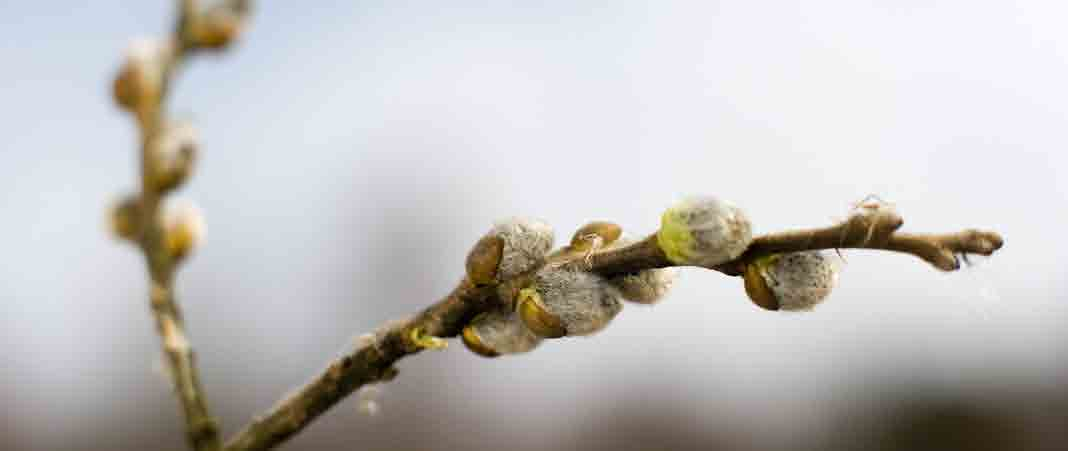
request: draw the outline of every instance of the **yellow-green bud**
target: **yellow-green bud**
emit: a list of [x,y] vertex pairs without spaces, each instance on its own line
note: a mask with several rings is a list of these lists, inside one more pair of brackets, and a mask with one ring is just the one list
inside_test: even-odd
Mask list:
[[748,218],[742,210],[729,203],[710,196],[687,198],[677,203],[664,212],[660,228],[657,234],[658,245],[670,261],[676,264],[711,267],[735,259],[744,252],[752,240],[751,226]]
[[496,279],[499,264],[502,258],[504,246],[504,241],[499,237],[491,234],[483,236],[471,249],[465,261],[466,272],[469,280],[476,285],[483,285],[491,283]]

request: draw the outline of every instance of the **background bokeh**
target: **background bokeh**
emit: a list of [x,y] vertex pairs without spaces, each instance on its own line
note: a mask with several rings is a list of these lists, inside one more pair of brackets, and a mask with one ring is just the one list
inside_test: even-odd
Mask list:
[[[290,443],[287,449],[517,449],[1063,449],[1068,443],[1068,312],[1064,238],[1068,198],[1068,5],[1063,2],[881,1],[534,2],[415,1],[287,2],[258,1],[251,30],[232,52],[193,60],[175,84],[170,111],[197,124],[204,146],[197,175],[179,195],[201,206],[209,224],[207,243],[180,273],[180,295],[212,405],[228,434],[317,371],[359,334],[435,301],[459,279],[466,250],[498,217],[520,214],[545,218],[565,237],[588,219],[613,219],[638,235],[655,230],[659,211],[683,193],[711,193],[747,208],[759,232],[830,223],[870,193],[897,204],[910,231],[951,231],[974,226],[1001,231],[1008,243],[997,256],[954,274],[943,274],[910,256],[847,251],[844,274],[833,298],[811,315],[771,314],[748,304],[739,280],[708,271],[686,270],[671,297],[656,307],[629,306],[608,330],[592,338],[555,341],[523,357],[481,360],[458,346],[401,362],[400,377],[380,390],[378,416],[361,415],[355,397],[336,407]],[[136,129],[109,99],[109,85],[130,38],[169,31],[174,7],[170,1],[0,1],[0,449],[184,449],[177,405],[158,369],[158,341],[148,314],[143,263],[134,249],[107,237],[104,208],[135,185]]]

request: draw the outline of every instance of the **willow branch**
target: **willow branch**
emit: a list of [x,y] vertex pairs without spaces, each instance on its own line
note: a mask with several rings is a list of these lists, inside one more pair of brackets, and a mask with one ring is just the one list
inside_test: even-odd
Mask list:
[[178,265],[195,241],[186,223],[170,231],[162,219],[162,205],[167,192],[177,187],[189,174],[194,149],[182,146],[176,159],[170,160],[165,143],[176,138],[168,127],[163,111],[171,80],[190,54],[200,50],[222,48],[237,34],[247,11],[247,2],[225,2],[203,10],[194,0],[184,0],[179,3],[179,15],[172,37],[159,42],[144,43],[128,58],[115,82],[114,93],[119,105],[134,114],[140,131],[140,194],[115,212],[115,229],[120,236],[136,242],[144,255],[150,279],[150,305],[176,394],[181,404],[186,424],[186,437],[191,447],[197,450],[211,451],[220,449],[219,427],[209,411],[197,368],[195,354],[186,333],[183,317],[174,292],[174,279]]
[[[273,448],[300,431],[322,413],[365,384],[390,380],[397,372],[392,366],[402,358],[421,352],[426,346],[419,337],[456,337],[471,319],[479,314],[510,303],[517,291],[531,283],[536,269],[495,285],[477,286],[465,278],[448,296],[409,319],[388,324],[374,334],[373,339],[335,360],[313,380],[277,403],[230,439],[226,446],[227,451],[264,450]],[[892,210],[879,206],[861,209],[844,222],[829,227],[769,234],[755,239],[743,255],[732,261],[709,268],[730,275],[738,275],[746,262],[763,255],[774,253],[846,248],[889,250],[915,255],[943,270],[959,269],[957,256],[973,253],[988,255],[1002,246],[1002,239],[995,233],[970,230],[943,235],[895,233],[904,221]],[[559,252],[545,263],[612,276],[649,269],[675,266],[659,247],[655,234],[632,245],[595,252],[591,255],[569,255]]]

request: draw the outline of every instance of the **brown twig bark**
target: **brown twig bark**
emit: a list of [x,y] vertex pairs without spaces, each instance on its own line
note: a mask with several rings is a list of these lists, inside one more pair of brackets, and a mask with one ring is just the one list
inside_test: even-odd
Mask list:
[[[511,302],[518,290],[530,284],[536,269],[495,285],[477,287],[466,279],[450,294],[415,317],[388,325],[376,333],[374,340],[335,360],[312,381],[285,398],[230,439],[225,449],[229,451],[264,450],[273,448],[300,431],[319,415],[364,384],[388,380],[397,374],[392,366],[399,360],[423,349],[412,336],[422,333],[436,337],[456,337],[469,320],[481,313]],[[943,270],[953,270],[960,267],[956,256],[974,253],[988,255],[1000,248],[1004,242],[997,233],[968,230],[957,233],[939,235],[895,233],[903,222],[896,212],[882,206],[869,206],[859,210],[845,221],[830,227],[775,233],[755,238],[745,253],[735,260],[710,268],[731,275],[738,275],[747,261],[766,254],[812,250],[850,248],[889,250],[915,255]],[[632,245],[596,252],[591,255],[557,253],[547,264],[564,266],[608,276],[637,272],[646,269],[674,266],[660,249],[655,234]]]

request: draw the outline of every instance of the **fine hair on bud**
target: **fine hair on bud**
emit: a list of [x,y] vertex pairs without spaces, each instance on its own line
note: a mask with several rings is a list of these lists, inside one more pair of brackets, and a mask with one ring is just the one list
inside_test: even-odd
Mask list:
[[623,299],[636,303],[647,304],[655,304],[662,300],[668,293],[677,278],[678,271],[674,268],[645,269],[637,273],[617,276],[609,280],[619,291]]
[[173,122],[166,125],[158,143],[158,152],[152,176],[153,184],[159,192],[166,192],[177,188],[187,179],[192,170],[198,146],[198,139],[195,129],[189,124],[181,122]]
[[838,265],[826,253],[818,251],[799,252],[773,255],[759,259],[748,266],[744,275],[746,284],[747,293],[754,302],[766,309],[790,311],[809,311],[826,299],[836,285],[838,276]]
[[[602,277],[586,272],[555,268],[545,268],[535,275],[533,287],[520,291],[520,313],[524,321],[534,332],[547,337],[591,335],[603,329],[622,309],[619,291]],[[545,334],[545,324],[557,327],[554,333]]]
[[[678,276],[678,268],[658,268],[644,270],[631,274],[622,275],[611,278],[609,282],[617,288],[624,300],[642,304],[655,304],[662,300],[670,290]],[[606,248],[613,249],[629,246],[634,243],[634,240],[626,236],[621,236]]]
[[463,329],[462,336],[463,342],[468,349],[477,354],[488,357],[527,352],[533,350],[541,341],[540,337],[527,328],[517,312],[510,309],[497,309],[477,316],[470,324]]
[[529,218],[515,217],[497,222],[490,233],[503,241],[503,250],[497,274],[498,280],[506,280],[535,268],[544,260],[547,253],[551,250],[554,239],[554,233],[552,227],[543,221]]
[[174,260],[181,260],[187,256],[200,245],[204,237],[205,231],[203,216],[197,208],[192,203],[180,203],[168,209],[163,224],[166,250]]
[[657,233],[658,245],[670,261],[677,264],[710,267],[735,259],[744,252],[752,240],[752,228],[747,215],[739,208],[730,203],[711,196],[692,196],[676,203],[663,213],[660,228]]

